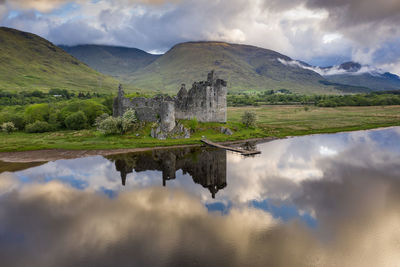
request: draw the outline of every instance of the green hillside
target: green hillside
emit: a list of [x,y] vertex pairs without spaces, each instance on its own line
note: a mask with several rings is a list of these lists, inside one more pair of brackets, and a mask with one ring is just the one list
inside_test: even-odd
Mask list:
[[58,46],[88,65],[92,68],[102,73],[121,78],[123,76],[129,75],[137,70],[145,67],[157,59],[159,55],[150,54],[140,49],[123,47],[95,45],[80,45],[76,46]]
[[94,70],[67,53],[63,50],[44,39],[36,35],[0,26],[0,90],[14,91],[33,90],[47,90],[54,88],[67,89],[73,91],[86,91],[107,92],[116,91],[118,86],[118,81]]
[[126,81],[139,88],[150,90],[157,90],[169,92],[176,92],[179,88],[181,83],[192,84],[194,81],[203,80],[209,70],[214,69],[218,76],[228,81],[228,86],[231,91],[275,90],[284,89],[299,93],[335,93],[340,92],[332,85],[327,85],[320,82],[326,79],[315,72],[294,66],[289,66],[282,63],[277,59],[292,60],[288,57],[280,54],[271,50],[246,45],[230,44],[222,42],[189,42],[176,45],[165,54],[146,67],[137,71],[126,77]]

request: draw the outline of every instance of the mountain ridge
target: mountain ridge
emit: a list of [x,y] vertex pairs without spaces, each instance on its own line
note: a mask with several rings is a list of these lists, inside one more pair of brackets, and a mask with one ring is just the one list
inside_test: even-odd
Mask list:
[[[140,63],[134,68],[126,68],[115,76],[124,82],[145,90],[168,92],[177,92],[181,83],[189,84],[201,79],[212,69],[216,70],[217,75],[228,81],[229,89],[233,91],[254,91],[287,89],[299,93],[328,93],[369,92],[375,90],[393,90],[400,89],[400,85],[395,82],[396,75],[388,73],[379,79],[365,75],[361,77],[349,76],[357,73],[364,66],[355,62],[344,62],[338,66],[316,67],[304,62],[294,60],[287,56],[272,50],[245,44],[237,44],[219,41],[190,41],[176,44],[164,54],[153,57],[151,62],[147,61],[145,65]],[[328,71],[334,67],[344,72],[342,76],[324,75],[324,71]],[[140,50],[143,54],[147,52]],[[90,61],[85,61],[90,65]]]
[[[154,55],[136,48],[96,45],[62,46],[58,47],[40,36],[0,26],[0,70],[3,75],[0,79],[0,90],[47,90],[53,88],[69,89],[75,91],[86,91],[109,92],[117,90],[118,82],[125,83],[127,91],[142,90],[176,94],[182,83],[189,84],[203,79],[212,68],[219,77],[228,81],[228,89],[232,92],[248,92],[286,89],[295,93],[310,94],[337,94],[357,92],[368,92],[374,90],[400,90],[400,79],[397,75],[389,73],[359,73],[367,68],[356,62],[345,62],[339,66],[316,68],[304,62],[294,60],[287,56],[275,51],[250,45],[213,41],[194,41],[176,44],[163,55]],[[93,70],[89,67],[95,68],[104,73],[117,77],[119,81]],[[325,75],[330,71],[335,75]]]
[[74,91],[86,91],[109,92],[118,86],[118,82],[110,77],[95,71],[88,66],[55,45],[43,38],[34,34],[5,27],[0,27],[0,74],[0,89],[13,91],[32,90],[48,90],[54,88],[66,89]]
[[118,46],[85,44],[83,45],[71,46],[59,45],[63,50],[84,62],[96,70],[102,73],[116,77],[120,77],[133,72],[140,68],[144,67],[151,63],[159,57],[159,55],[154,55],[137,48],[124,47]]
[[[367,65],[363,65],[357,62],[350,61],[341,64],[337,66],[326,67],[325,70],[327,70],[328,75],[323,75],[328,81],[341,84],[357,86],[367,87],[375,91],[381,91],[400,90],[400,77],[395,74],[383,71],[377,68]],[[338,72],[337,74],[329,74],[329,69],[334,69],[332,68],[336,68]]]

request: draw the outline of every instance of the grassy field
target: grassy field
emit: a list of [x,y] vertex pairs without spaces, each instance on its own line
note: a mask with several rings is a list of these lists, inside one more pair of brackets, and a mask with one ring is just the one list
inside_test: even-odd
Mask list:
[[232,122],[239,122],[240,118],[244,111],[248,110],[253,111],[257,114],[258,127],[269,136],[281,137],[303,135],[317,133],[332,133],[342,131],[369,129],[380,127],[393,126],[400,126],[400,106],[377,106],[355,107],[341,107],[331,108],[308,106],[309,107],[299,106],[287,105],[285,106],[270,106],[229,108],[228,120]]
[[[149,137],[150,128],[148,127],[140,131],[138,136],[134,133],[121,136],[103,136],[94,130],[70,131],[65,131],[37,134],[31,134],[20,132],[10,134],[0,133],[0,151],[20,151],[44,149],[108,149],[149,147],[192,144],[199,143],[203,135],[214,141],[224,141],[268,137],[280,137],[302,135],[317,133],[330,133],[344,131],[367,129],[390,126],[400,126],[400,106],[358,107],[347,107],[329,108],[294,106],[264,106],[260,107],[250,107],[228,108],[228,125],[213,123],[199,123],[197,130],[190,139],[180,139],[158,140]],[[258,117],[257,129],[246,129],[240,122],[243,111],[254,111]],[[219,130],[221,126],[227,126],[235,132],[232,136],[221,134]]]

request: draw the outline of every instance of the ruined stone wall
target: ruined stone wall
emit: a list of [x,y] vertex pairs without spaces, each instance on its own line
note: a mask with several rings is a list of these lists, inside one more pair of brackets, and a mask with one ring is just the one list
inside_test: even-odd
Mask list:
[[151,122],[161,121],[162,125],[163,131],[171,131],[175,126],[175,119],[190,119],[197,118],[198,121],[205,122],[221,122],[225,123],[227,119],[227,102],[226,98],[227,92],[226,81],[216,78],[213,71],[208,74],[207,81],[198,82],[194,83],[191,89],[188,92],[183,84],[176,98],[165,97],[145,98],[141,97],[129,99],[125,97],[121,86],[119,89],[118,97],[114,99],[113,116],[122,116],[126,110],[130,108],[134,109],[139,120]]
[[161,119],[167,122],[174,121],[175,117],[174,102],[172,98],[166,98],[159,96],[152,98],[139,97],[135,98],[126,98],[123,91],[121,85],[119,89],[118,96],[114,99],[113,110],[113,116],[116,117],[121,116],[129,109],[134,109],[139,120],[144,121],[152,122],[156,122]]
[[183,84],[182,87],[178,94],[177,98],[175,100],[175,117],[179,119],[188,119],[197,118],[198,121],[205,122],[221,122],[225,123],[227,120],[227,102],[226,98],[227,92],[226,81],[219,79],[215,79],[213,72],[209,73],[207,81],[197,82],[193,84],[191,89],[188,92]]

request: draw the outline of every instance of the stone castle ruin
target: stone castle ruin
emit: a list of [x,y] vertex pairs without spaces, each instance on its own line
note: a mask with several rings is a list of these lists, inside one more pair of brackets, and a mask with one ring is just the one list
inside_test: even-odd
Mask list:
[[113,116],[122,116],[127,109],[135,109],[138,120],[149,122],[160,122],[160,126],[157,133],[168,133],[177,128],[176,119],[191,119],[195,118],[201,122],[218,122],[225,123],[227,119],[227,84],[225,80],[218,79],[215,75],[213,70],[208,75],[207,80],[193,83],[192,87],[188,92],[183,84],[176,97],[165,96],[157,96],[153,98],[143,98],[145,97],[129,98],[125,97],[124,92],[120,85],[118,95],[114,100],[113,111]]

